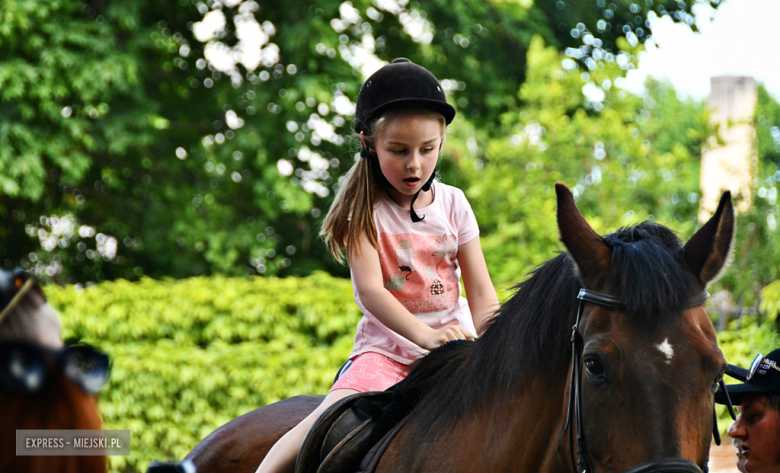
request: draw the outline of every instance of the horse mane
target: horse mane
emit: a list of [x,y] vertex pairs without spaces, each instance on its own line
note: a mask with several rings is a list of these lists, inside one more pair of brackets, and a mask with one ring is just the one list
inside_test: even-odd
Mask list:
[[[517,285],[513,296],[505,302],[491,321],[483,336],[473,343],[463,343],[436,349],[415,363],[407,378],[398,385],[398,400],[417,401],[413,414],[421,429],[415,433],[417,442],[429,440],[435,424],[440,430],[484,403],[499,399],[510,401],[527,385],[559,381],[566,377],[571,356],[571,329],[575,322],[578,303],[576,296],[582,285],[575,271],[575,264],[567,253],[560,254],[533,270],[528,278]],[[676,234],[667,228],[650,222],[644,222],[634,226],[622,228],[602,239],[612,250],[611,268],[604,290],[626,302],[629,312],[639,319],[640,323],[657,324],[678,313],[677,309],[700,288],[696,279],[685,267],[682,257],[682,244]]]

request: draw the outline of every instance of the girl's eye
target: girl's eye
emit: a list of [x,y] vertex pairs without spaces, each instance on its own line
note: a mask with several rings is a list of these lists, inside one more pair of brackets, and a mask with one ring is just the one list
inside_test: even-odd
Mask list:
[[405,150],[392,150],[392,153],[397,155],[401,155],[405,154]]

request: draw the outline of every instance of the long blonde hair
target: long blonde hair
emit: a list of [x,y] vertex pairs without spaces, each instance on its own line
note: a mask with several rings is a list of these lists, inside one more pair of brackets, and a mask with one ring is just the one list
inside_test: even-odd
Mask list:
[[[371,166],[379,166],[378,160],[374,157],[359,159],[340,181],[340,185],[333,202],[323,222],[320,234],[334,258],[341,263],[345,263],[345,253],[360,254],[360,237],[364,232],[373,248],[378,248],[378,239],[373,211],[385,192],[384,186],[376,181],[377,170],[373,170]],[[365,146],[369,149],[374,148],[375,138],[381,135],[393,119],[409,115],[420,115],[434,117],[442,125],[442,145],[443,145],[446,122],[445,117],[434,111],[422,108],[391,109],[368,126],[369,130],[357,137],[365,141]]]

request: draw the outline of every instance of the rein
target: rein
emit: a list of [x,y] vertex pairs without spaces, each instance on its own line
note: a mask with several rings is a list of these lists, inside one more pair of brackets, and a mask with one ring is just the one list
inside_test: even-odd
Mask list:
[[[628,309],[624,301],[613,296],[588,289],[582,288],[577,296],[579,303],[575,324],[572,328],[571,342],[572,346],[572,363],[567,416],[564,430],[569,432],[569,451],[573,471],[577,473],[587,473],[592,470],[586,460],[587,450],[582,427],[581,398],[581,374],[583,343],[584,341],[579,329],[584,306],[588,302],[607,308],[622,310]],[[693,462],[680,458],[665,458],[644,463],[623,472],[626,473],[702,473],[702,469]],[[704,291],[689,299],[680,309],[686,309],[703,305],[709,296],[708,292]],[[577,430],[576,441],[576,463],[575,459],[572,420],[576,423]],[[716,423],[714,428],[715,436],[719,439]],[[705,465],[704,473],[708,470]]]

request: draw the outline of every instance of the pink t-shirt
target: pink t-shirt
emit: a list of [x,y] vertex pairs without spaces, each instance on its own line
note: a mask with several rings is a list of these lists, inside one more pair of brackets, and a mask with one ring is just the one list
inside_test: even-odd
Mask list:
[[[374,220],[377,228],[379,248],[378,252],[385,287],[414,315],[431,327],[437,330],[453,325],[460,325],[477,335],[466,299],[461,296],[460,270],[457,258],[458,247],[479,236],[479,230],[476,219],[469,203],[461,190],[435,181],[433,186],[434,200],[429,206],[414,210],[423,220],[416,223],[411,222],[410,211],[399,206],[387,198],[382,199],[374,211]],[[354,346],[350,358],[366,352],[377,352],[401,363],[409,364],[429,352],[388,328],[367,310],[360,299],[353,278],[353,289],[355,301],[364,315],[358,325]]]

